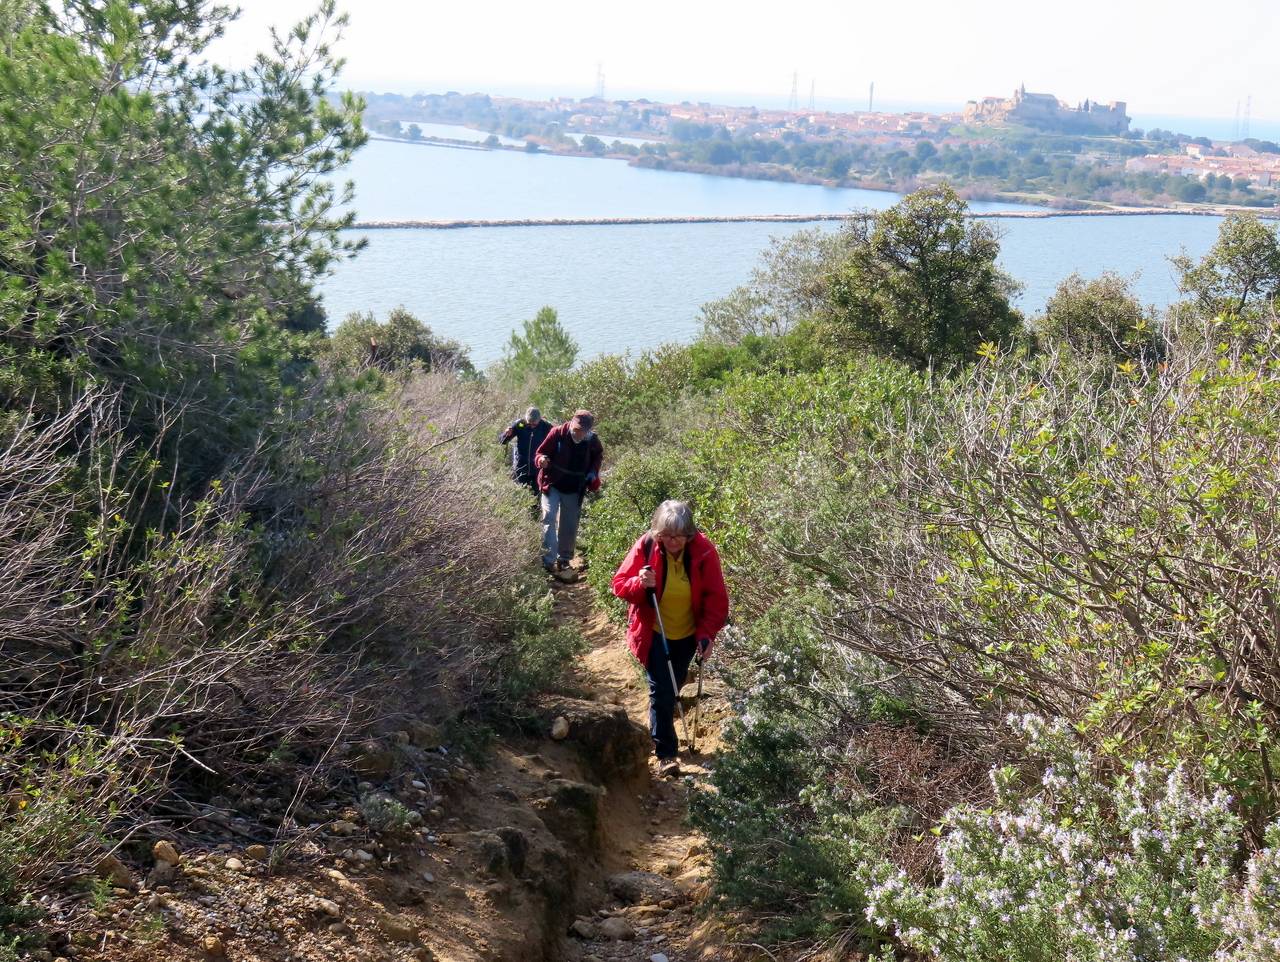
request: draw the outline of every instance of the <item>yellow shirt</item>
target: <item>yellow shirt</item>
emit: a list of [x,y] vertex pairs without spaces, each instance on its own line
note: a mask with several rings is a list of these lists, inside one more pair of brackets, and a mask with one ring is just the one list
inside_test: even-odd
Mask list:
[[662,595],[659,602],[659,611],[669,639],[683,639],[692,637],[695,632],[695,623],[691,600],[691,588],[689,576],[684,567],[681,554],[673,557],[663,549],[666,562],[666,575]]

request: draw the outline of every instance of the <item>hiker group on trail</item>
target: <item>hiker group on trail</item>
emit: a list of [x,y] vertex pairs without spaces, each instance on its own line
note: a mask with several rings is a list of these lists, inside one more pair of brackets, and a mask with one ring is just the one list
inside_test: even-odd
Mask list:
[[512,478],[515,482],[527,486],[536,493],[538,489],[536,471],[533,465],[534,458],[539,447],[551,429],[552,425],[542,418],[538,408],[532,406],[527,409],[524,418],[515,421],[499,434],[499,442],[505,446],[513,440],[516,444],[511,448],[512,466]]
[[574,554],[582,505],[586,492],[599,490],[599,475],[603,459],[603,447],[594,432],[594,418],[590,411],[578,410],[567,422],[551,429],[536,450],[534,461],[537,471],[537,484],[541,494],[543,545],[542,563],[545,569],[553,573],[568,572]]
[[678,692],[685,684],[691,662],[703,663],[709,656],[717,636],[728,620],[729,600],[717,549],[710,539],[697,529],[690,506],[685,502],[669,500],[659,505],[652,516],[649,531],[636,541],[614,575],[611,588],[616,596],[628,603],[627,643],[633,655],[645,666],[650,693],[650,729],[661,775],[679,775],[678,744],[674,715],[678,705]]
[[[717,548],[697,527],[689,504],[667,499],[653,512],[648,531],[635,542],[612,578],[612,593],[628,603],[628,648],[646,669],[649,691],[649,724],[661,775],[679,775],[679,741],[675,725],[676,710],[684,721],[679,695],[694,662],[699,666],[699,696],[701,692],[701,668],[728,619],[729,601]],[[500,443],[518,442],[512,460],[512,479],[541,493],[542,561],[545,570],[565,579],[574,575],[571,566],[585,494],[598,490],[604,450],[594,431],[595,419],[590,411],[580,410],[562,425],[550,426],[534,406],[500,434]],[[685,724],[686,740],[694,747]]]

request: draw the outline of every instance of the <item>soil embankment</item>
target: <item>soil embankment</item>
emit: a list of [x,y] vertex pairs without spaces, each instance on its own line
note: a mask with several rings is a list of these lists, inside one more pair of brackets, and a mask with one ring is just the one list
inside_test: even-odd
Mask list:
[[[646,690],[618,630],[591,608],[587,586],[555,584],[558,617],[580,627],[592,648],[582,661],[574,695],[545,698],[528,735],[504,738],[470,760],[430,725],[412,724],[352,749],[353,781],[294,805],[289,795],[213,800],[199,820],[105,861],[102,880],[88,892],[49,903],[49,944],[33,958],[82,962],[241,962],[592,962],[725,957],[709,945],[694,908],[706,892],[706,845],[686,824],[687,781],[659,781],[651,772]],[[711,684],[703,713],[702,754],[692,759],[689,778],[702,778],[726,705]]]

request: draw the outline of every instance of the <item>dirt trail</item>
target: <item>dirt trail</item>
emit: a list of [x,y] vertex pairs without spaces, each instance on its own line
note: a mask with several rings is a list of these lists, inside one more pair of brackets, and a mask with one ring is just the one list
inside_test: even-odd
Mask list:
[[[581,906],[579,920],[591,919],[572,934],[565,958],[577,962],[612,960],[646,962],[661,954],[670,962],[686,962],[706,958],[723,958],[708,926],[699,922],[696,906],[706,895],[709,864],[705,839],[687,823],[689,790],[706,780],[720,741],[720,730],[728,710],[722,687],[709,670],[705,675],[696,754],[690,754],[680,726],[682,775],[679,779],[659,778],[653,758],[649,760],[651,780],[622,805],[618,799],[605,800],[606,831],[600,861],[605,878],[598,904]],[[590,647],[582,661],[579,682],[594,700],[623,706],[631,722],[648,730],[648,694],[643,673],[625,645],[624,632],[591,605],[590,590],[585,584],[555,585],[557,619],[579,628]],[[615,940],[600,932],[610,918],[624,919],[635,934],[633,939]],[[683,693],[687,708],[691,706],[696,686],[692,676]]]
[[553,582],[558,620],[582,632],[590,644],[568,693],[543,697],[537,719],[503,735],[481,754],[469,756],[435,727],[416,719],[345,749],[349,769],[291,810],[294,781],[286,778],[262,793],[215,799],[206,817],[166,829],[167,851],[142,838],[120,849],[97,890],[69,892],[47,906],[47,947],[31,957],[46,962],[498,962],[691,962],[732,957],[697,911],[710,867],[704,839],[687,825],[688,789],[706,779],[728,705],[714,676],[706,679],[698,756],[684,754],[685,776],[675,780],[657,778],[647,732],[647,687],[619,629],[592,607],[587,585]]

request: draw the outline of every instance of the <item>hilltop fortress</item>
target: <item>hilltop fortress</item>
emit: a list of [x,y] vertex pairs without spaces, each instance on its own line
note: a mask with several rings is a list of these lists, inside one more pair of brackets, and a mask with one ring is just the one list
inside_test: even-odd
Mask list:
[[989,97],[967,103],[963,115],[965,123],[980,125],[1015,124],[1053,131],[1077,133],[1122,134],[1128,130],[1130,121],[1126,114],[1126,102],[1097,103],[1087,100],[1073,108],[1052,94],[1028,93],[1023,85],[1016,90],[1012,98]]

